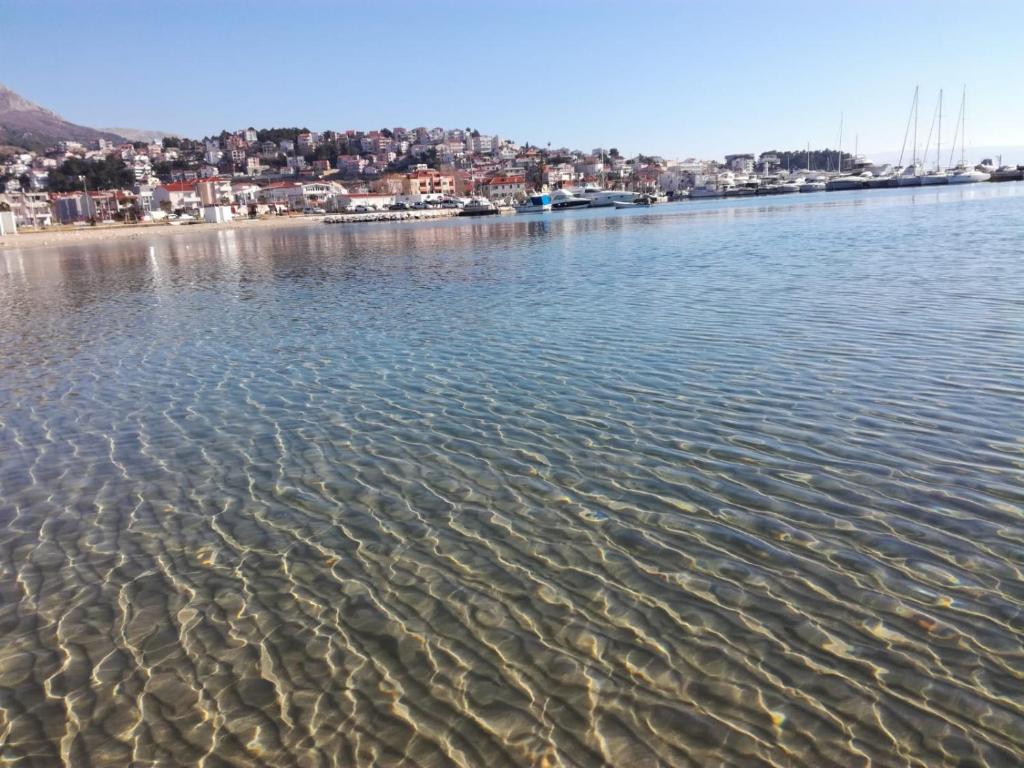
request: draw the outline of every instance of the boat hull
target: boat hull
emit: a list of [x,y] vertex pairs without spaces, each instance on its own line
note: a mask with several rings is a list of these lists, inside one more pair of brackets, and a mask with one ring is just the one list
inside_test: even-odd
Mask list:
[[960,174],[960,173],[950,175],[948,184],[964,184],[984,182],[989,181],[991,177],[991,174],[980,172],[969,172]]
[[590,201],[585,199],[574,199],[565,201],[552,203],[552,210],[563,210],[577,208],[583,208],[590,207]]
[[826,191],[841,191],[863,189],[865,186],[865,181],[862,179],[836,179],[826,183]]
[[463,210],[459,214],[459,216],[466,217],[474,217],[483,216],[498,215],[500,209],[495,208],[491,209],[470,210],[472,211]]
[[897,186],[902,187],[917,187],[922,185],[921,176],[902,176],[897,179]]
[[543,205],[535,205],[517,206],[515,209],[517,214],[532,214],[548,212],[552,210],[552,204],[548,203]]
[[943,174],[943,175],[934,174],[932,175],[926,175],[921,177],[921,182],[922,186],[945,185],[949,183],[949,177]]

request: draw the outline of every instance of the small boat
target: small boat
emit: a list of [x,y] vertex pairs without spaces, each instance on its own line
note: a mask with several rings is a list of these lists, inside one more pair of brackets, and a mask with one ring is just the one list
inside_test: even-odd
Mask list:
[[613,204],[616,209],[621,209],[641,207],[639,203],[635,202],[625,201],[614,201]]
[[485,198],[474,197],[462,208],[458,215],[461,216],[480,216],[497,215],[499,211],[498,207]]
[[948,178],[948,184],[954,184],[975,183],[989,181],[991,178],[991,174],[974,169],[970,169],[963,166],[958,166],[949,173]]
[[579,197],[575,195],[570,191],[563,189],[558,189],[551,194],[552,210],[562,210],[576,208],[590,207],[591,201],[584,197]]
[[722,196],[722,193],[714,186],[704,186],[702,187],[694,187],[689,192],[690,199],[701,199],[716,198]]
[[841,176],[831,179],[826,183],[825,187],[827,191],[840,191],[860,189],[865,187],[867,179],[859,175],[857,176]]
[[1018,166],[1011,166],[1003,165],[992,172],[990,180],[994,182],[1017,181],[1024,180],[1024,167]]
[[552,211],[552,201],[550,195],[546,194],[536,194],[529,196],[527,200],[523,203],[515,206],[516,213],[520,214],[541,213]]
[[799,185],[799,193],[805,193],[818,192],[826,190],[826,182],[819,180],[811,180]]

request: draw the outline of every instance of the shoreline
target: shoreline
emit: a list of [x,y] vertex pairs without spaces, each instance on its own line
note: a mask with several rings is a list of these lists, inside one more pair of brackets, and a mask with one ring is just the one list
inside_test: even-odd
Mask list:
[[235,229],[273,229],[306,226],[321,222],[323,216],[277,216],[254,219],[241,218],[221,223],[203,223],[174,225],[167,223],[122,224],[105,226],[65,227],[65,226],[34,230],[21,230],[16,234],[0,235],[0,251],[30,249],[102,242],[113,240],[143,240],[191,233]]

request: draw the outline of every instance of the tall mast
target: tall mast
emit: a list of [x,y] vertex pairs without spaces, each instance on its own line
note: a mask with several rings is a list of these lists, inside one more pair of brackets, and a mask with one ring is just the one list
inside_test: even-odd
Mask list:
[[938,130],[937,143],[936,166],[936,170],[937,172],[941,170],[941,136],[942,114],[942,106],[943,92],[940,88],[938,111]]
[[961,166],[965,166],[965,154],[966,132],[966,84],[964,84],[962,98],[962,113],[961,118],[962,122],[961,135]]
[[838,163],[837,168],[839,174],[843,173],[842,172],[842,148],[843,126],[844,115],[841,111],[841,118],[839,138]]
[[898,166],[902,169],[906,145],[910,132],[911,121],[915,121],[915,131],[914,138],[915,146],[913,151],[914,155],[913,167],[916,167],[916,114],[917,88],[915,88],[915,93],[911,108],[908,114],[908,122],[905,131],[904,140],[899,157]]
[[919,86],[915,86],[914,105],[914,141],[913,160],[916,174],[917,158],[916,154],[918,143],[917,131],[918,127],[918,104]]
[[955,149],[957,140],[961,141],[962,162],[964,153],[963,146],[963,140],[962,127],[965,114],[965,104],[962,97],[961,106],[958,112],[957,122],[955,127],[953,144],[951,148],[949,162],[949,166],[952,166],[955,155]]

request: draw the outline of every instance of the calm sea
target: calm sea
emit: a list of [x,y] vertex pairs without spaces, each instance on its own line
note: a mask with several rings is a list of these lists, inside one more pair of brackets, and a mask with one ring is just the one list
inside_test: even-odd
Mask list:
[[0,253],[0,763],[17,766],[658,766],[1014,766],[1024,759],[1024,185],[806,195],[437,223],[183,232],[171,238]]

